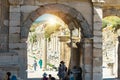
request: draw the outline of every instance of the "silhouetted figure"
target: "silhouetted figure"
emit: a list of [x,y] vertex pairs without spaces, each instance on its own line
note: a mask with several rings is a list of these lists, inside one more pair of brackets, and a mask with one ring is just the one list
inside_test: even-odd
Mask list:
[[49,76],[48,80],[56,80],[54,77],[53,78],[51,74],[49,74]]
[[77,79],[82,80],[82,68],[80,67],[78,67],[78,70],[81,72],[77,75]]
[[10,80],[11,72],[7,72],[6,75],[7,73],[7,80]]
[[69,80],[68,76],[67,67],[65,65],[65,75],[64,80]]
[[59,80],[61,80],[62,76],[61,72],[62,74],[61,65],[60,63],[58,69],[58,74],[57,74],[59,78]]
[[66,72],[66,68],[67,68],[64,63],[64,61],[61,61],[59,66],[58,69],[58,74],[57,74],[60,80],[64,80],[65,78]]
[[42,80],[48,80],[47,74],[45,73],[44,72]]

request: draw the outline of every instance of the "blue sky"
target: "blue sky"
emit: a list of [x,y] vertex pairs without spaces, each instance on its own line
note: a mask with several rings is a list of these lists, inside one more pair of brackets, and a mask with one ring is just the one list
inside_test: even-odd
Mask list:
[[36,19],[35,22],[47,21],[49,19],[53,17],[57,17],[56,16],[49,14],[45,14],[41,16]]

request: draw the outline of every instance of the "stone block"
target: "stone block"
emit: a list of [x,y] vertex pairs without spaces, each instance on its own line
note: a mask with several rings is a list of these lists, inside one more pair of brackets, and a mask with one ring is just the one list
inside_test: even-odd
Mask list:
[[93,44],[94,49],[95,48],[99,48],[102,49],[102,43],[97,43]]
[[25,49],[22,49],[18,50],[10,50],[10,52],[14,52],[19,53],[17,54],[21,57],[27,57],[27,50]]
[[69,2],[69,0],[57,0],[57,3],[62,3],[60,2],[66,3],[64,2]]
[[21,28],[21,37],[27,37],[29,32],[29,28],[30,28],[33,22],[29,19],[29,20],[26,21]]
[[102,22],[96,22],[92,25],[94,25],[94,30],[101,31],[102,31]]
[[29,16],[30,14],[29,13],[25,13],[21,12],[22,17],[21,18],[21,22],[24,23]]
[[37,13],[31,13],[30,16],[31,21],[35,21],[40,15]]
[[52,2],[56,3],[56,0],[36,0],[36,1],[44,3],[46,2],[47,3],[52,3],[50,2],[54,3]]
[[39,1],[39,0],[35,0],[35,5],[42,5],[47,4]]
[[9,34],[9,42],[12,43],[20,42],[20,34]]
[[10,12],[20,12],[20,6],[10,6]]
[[0,34],[0,43],[6,43],[7,41],[8,35],[6,34]]
[[92,63],[92,59],[91,56],[85,56],[87,57],[83,57],[85,58],[84,63],[88,65],[90,65]]
[[20,33],[20,27],[9,27],[9,34],[14,33]]
[[79,13],[77,16],[77,18],[78,20],[83,21],[84,19],[84,17],[80,15],[83,15]]
[[91,74],[92,73],[85,73],[85,80],[91,80],[91,76],[92,78]]
[[20,21],[21,14],[18,12],[10,12],[10,20],[15,21]]
[[102,80],[102,73],[93,73],[93,80]]
[[92,2],[97,2],[95,3],[100,2],[104,2],[106,0],[92,0]]
[[35,5],[35,0],[24,0],[24,5]]
[[26,6],[21,6],[20,10],[22,11],[20,12],[28,13],[32,13],[30,12],[37,10],[35,9],[39,8],[39,6],[35,6],[25,5]]
[[98,57],[96,58],[102,57],[102,49],[94,48],[93,51],[93,57]]
[[101,7],[94,7],[94,19],[99,19],[97,20],[101,19],[102,21],[103,12]]
[[93,67],[97,67],[102,66],[102,57],[100,58],[93,58]]
[[95,30],[93,31],[94,35],[95,36],[102,36],[102,34],[101,30]]
[[102,43],[102,36],[94,36],[93,39],[94,42],[97,43]]
[[74,18],[76,18],[78,15],[78,11],[77,13],[76,9],[69,9],[69,14]]
[[10,5],[18,5],[23,4],[23,0],[9,0]]
[[71,1],[67,0],[69,1],[69,4],[66,4],[71,7],[72,7],[81,13],[82,15],[88,23],[90,25],[92,25],[92,16],[89,16],[93,14],[92,13],[91,10],[92,12],[91,4],[87,2],[84,2],[80,1],[82,2],[75,1]]
[[23,38],[28,37],[29,29],[30,28],[22,27],[21,28],[21,38]]
[[14,21],[10,20],[9,25],[11,27],[15,27],[20,26],[20,21],[16,21],[18,20]]
[[9,43],[9,49],[13,50],[11,49],[15,50],[26,49],[27,48],[27,44],[25,43]]
[[97,14],[94,14],[94,22],[102,22],[102,18]]
[[2,65],[6,65],[6,66],[10,65],[8,66],[16,64],[17,66],[18,62],[19,57],[18,57],[17,53],[13,53],[9,52],[5,53],[4,51],[4,53],[0,53],[0,64]]
[[87,73],[92,72],[92,66],[91,65],[87,65],[85,64],[84,68],[85,66],[85,73]]
[[94,66],[93,68],[93,72],[102,73],[102,66],[96,66],[98,67]]
[[90,44],[85,44],[85,49],[84,54],[85,64],[89,64],[90,65],[92,61],[92,55],[91,57],[92,53],[92,45]]
[[9,26],[9,21],[8,20],[4,20],[4,24],[5,26]]

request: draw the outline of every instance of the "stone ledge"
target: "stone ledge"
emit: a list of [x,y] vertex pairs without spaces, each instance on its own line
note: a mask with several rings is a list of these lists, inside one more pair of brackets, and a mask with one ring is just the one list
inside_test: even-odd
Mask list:
[[8,56],[19,55],[17,53],[13,52],[0,52],[0,56]]
[[17,69],[18,71],[19,67],[18,65],[0,65],[0,70],[2,67],[2,71],[3,69],[6,70],[16,70]]

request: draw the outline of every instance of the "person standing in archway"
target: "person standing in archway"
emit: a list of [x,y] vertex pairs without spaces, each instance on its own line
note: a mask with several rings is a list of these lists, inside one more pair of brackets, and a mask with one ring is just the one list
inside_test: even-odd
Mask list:
[[42,69],[42,59],[40,59],[39,62],[40,69]]
[[37,63],[37,61],[35,59],[33,65],[34,71],[36,71]]
[[64,61],[61,61],[58,69],[58,74],[57,74],[59,78],[59,80],[65,80],[67,69],[67,68],[64,63]]

